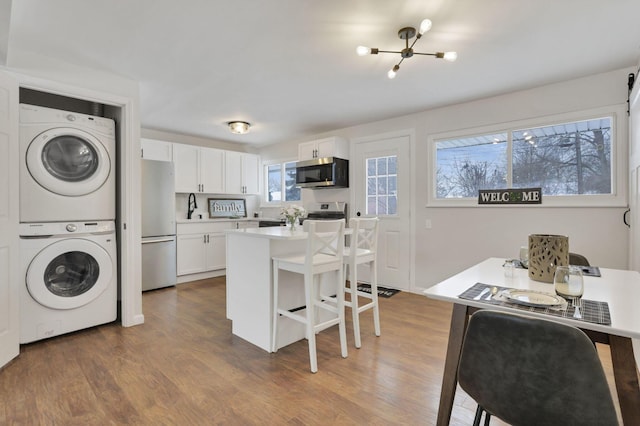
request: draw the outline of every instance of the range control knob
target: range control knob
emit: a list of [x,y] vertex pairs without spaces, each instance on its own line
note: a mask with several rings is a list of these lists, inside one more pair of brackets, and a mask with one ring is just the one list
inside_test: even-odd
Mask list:
[[77,231],[77,225],[73,224],[67,224],[66,226],[66,230],[69,232],[73,232]]

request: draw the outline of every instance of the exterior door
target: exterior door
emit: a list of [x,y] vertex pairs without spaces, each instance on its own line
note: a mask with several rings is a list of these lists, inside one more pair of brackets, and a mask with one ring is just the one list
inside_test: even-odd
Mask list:
[[19,354],[19,283],[24,282],[18,275],[19,256],[18,241],[18,163],[18,85],[13,79],[5,74],[0,73],[0,368]]
[[367,217],[378,217],[380,221],[379,226],[377,267],[378,271],[378,285],[406,290],[410,289],[412,245],[410,231],[411,194],[410,189],[410,135],[402,136],[382,136],[361,141],[355,141],[354,158],[351,162],[353,170],[352,216]]

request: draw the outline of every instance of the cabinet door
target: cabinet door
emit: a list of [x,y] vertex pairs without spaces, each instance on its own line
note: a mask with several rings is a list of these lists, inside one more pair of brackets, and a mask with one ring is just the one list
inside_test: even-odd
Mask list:
[[196,192],[200,192],[200,184],[199,147],[182,144],[173,144],[173,158],[175,169],[175,191],[185,193]]
[[141,142],[141,146],[142,158],[146,159],[171,162],[172,160],[172,143],[168,142],[142,138],[140,142]]
[[177,276],[201,272],[206,271],[206,263],[207,259],[206,248],[206,238],[207,234],[187,234],[183,235],[177,235]]
[[311,142],[300,143],[298,146],[298,160],[300,161],[309,160],[315,158],[315,153],[317,145],[315,141],[309,141]]
[[226,239],[225,234],[217,233],[208,234],[207,253],[207,259],[206,270],[217,270],[226,268]]
[[225,192],[232,194],[239,194],[243,193],[242,188],[242,153],[231,151],[225,151]]
[[244,193],[249,194],[259,194],[259,156],[252,154],[242,154],[242,169],[243,179]]
[[224,151],[210,148],[201,148],[200,151],[201,187],[202,192],[209,193],[224,193]]
[[332,137],[315,141],[317,145],[316,149],[317,149],[316,153],[318,158],[327,157],[336,157],[345,159],[349,159],[349,148],[348,144],[346,140],[338,137]]

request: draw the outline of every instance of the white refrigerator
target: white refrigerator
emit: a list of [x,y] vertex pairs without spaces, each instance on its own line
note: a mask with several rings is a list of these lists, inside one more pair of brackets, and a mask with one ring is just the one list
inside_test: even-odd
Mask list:
[[169,162],[150,160],[143,160],[141,169],[142,243],[142,291],[176,285],[176,241],[174,164]]

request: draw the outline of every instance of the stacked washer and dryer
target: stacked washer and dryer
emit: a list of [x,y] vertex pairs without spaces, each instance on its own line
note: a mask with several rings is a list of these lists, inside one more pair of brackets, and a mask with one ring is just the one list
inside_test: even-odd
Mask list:
[[20,147],[20,251],[21,269],[24,280],[20,294],[20,343],[27,343],[113,321],[117,318],[117,251],[115,227],[116,207],[116,180],[115,176],[116,146],[114,121],[106,118],[30,105],[21,104],[19,133]]

